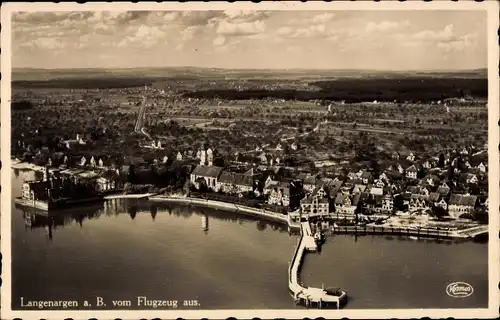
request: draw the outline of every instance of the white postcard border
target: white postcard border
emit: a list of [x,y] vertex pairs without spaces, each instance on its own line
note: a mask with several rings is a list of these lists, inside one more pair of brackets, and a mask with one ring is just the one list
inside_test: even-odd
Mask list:
[[1,125],[0,129],[2,170],[1,179],[2,190],[1,195],[1,231],[2,273],[1,306],[2,318],[11,319],[16,317],[24,319],[57,319],[72,318],[76,319],[153,318],[225,318],[229,317],[244,318],[258,317],[263,318],[298,318],[309,317],[340,318],[344,317],[364,319],[377,318],[407,318],[423,317],[440,318],[444,317],[465,318],[488,318],[498,316],[498,311],[500,298],[498,288],[499,278],[499,240],[497,236],[499,231],[499,198],[490,196],[489,251],[489,307],[484,309],[413,309],[357,310],[344,309],[340,310],[207,310],[145,310],[125,311],[121,310],[57,311],[15,311],[11,310],[11,175],[10,142],[11,42],[11,12],[16,11],[86,11],[105,10],[109,11],[142,10],[386,10],[488,10],[488,113],[489,195],[498,195],[500,175],[499,166],[499,91],[498,68],[500,55],[498,46],[499,6],[497,1],[477,2],[420,2],[345,2],[318,2],[302,3],[298,2],[240,3],[215,2],[209,3],[139,3],[135,4],[126,2],[81,4],[73,3],[7,3],[2,6],[1,19],[2,26],[1,37],[1,69],[2,73],[1,88]]

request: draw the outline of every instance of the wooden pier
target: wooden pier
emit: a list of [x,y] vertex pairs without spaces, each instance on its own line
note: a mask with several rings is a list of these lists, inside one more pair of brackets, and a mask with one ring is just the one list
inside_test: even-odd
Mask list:
[[488,226],[477,226],[466,229],[458,230],[449,230],[425,228],[398,227],[376,226],[332,226],[331,231],[335,234],[347,234],[370,235],[392,235],[411,236],[419,238],[421,237],[426,238],[449,239],[461,239],[470,238],[482,233],[488,232]]
[[322,288],[306,287],[305,288],[299,279],[299,274],[305,252],[308,251],[315,252],[318,248],[310,227],[309,222],[302,222],[300,226],[301,228],[301,235],[291,262],[289,268],[289,290],[293,295],[295,302],[303,304],[307,307],[314,305],[321,307],[333,304],[339,309],[341,304],[347,300],[347,295],[345,291],[338,290],[337,292],[332,292]]

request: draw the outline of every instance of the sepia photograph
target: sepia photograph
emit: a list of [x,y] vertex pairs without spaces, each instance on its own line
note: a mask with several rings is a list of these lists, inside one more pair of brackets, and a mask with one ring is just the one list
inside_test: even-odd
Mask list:
[[131,318],[323,317],[328,318],[463,317],[490,318],[498,315],[499,251],[499,158],[498,3],[222,3],[118,4],[46,4],[10,3],[2,8],[1,214],[2,268],[1,308],[4,319]]

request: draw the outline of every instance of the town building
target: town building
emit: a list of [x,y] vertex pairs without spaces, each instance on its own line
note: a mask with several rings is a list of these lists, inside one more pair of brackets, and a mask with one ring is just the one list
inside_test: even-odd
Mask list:
[[316,187],[317,181],[317,176],[308,175],[303,181],[303,188],[305,192],[312,193]]
[[430,209],[429,201],[428,200],[428,196],[425,195],[413,194],[412,193],[408,206],[410,212],[419,211],[424,212],[429,209]]
[[433,174],[429,174],[421,180],[423,185],[427,185],[433,187],[439,183],[440,181],[439,177]]
[[469,174],[471,173],[467,174],[466,175],[466,183],[469,184],[474,184],[478,183],[478,179],[476,175],[474,174]]
[[96,190],[100,192],[106,192],[116,190],[117,186],[116,187],[116,182],[112,179],[107,178],[103,177],[98,177],[96,180]]
[[372,176],[371,172],[365,170],[361,173],[360,177],[362,180],[363,184],[365,184],[365,185],[371,182],[372,178]]
[[[367,186],[362,184],[358,184],[354,186],[352,190],[352,194],[354,194],[363,193],[367,188]],[[375,188],[370,188],[370,190],[373,189]]]
[[437,192],[443,197],[444,197],[448,196],[451,190],[447,183],[443,181],[439,187],[437,188],[436,192]]
[[360,198],[362,194],[357,194],[353,196],[351,196],[347,194],[339,193],[335,199],[334,202],[335,212],[342,214],[354,215],[356,209]]
[[406,169],[405,176],[409,179],[416,179],[418,171],[415,165],[412,165]]
[[386,213],[392,213],[394,208],[394,200],[392,196],[393,195],[387,194],[383,196],[382,201],[382,211]]
[[378,179],[374,181],[374,185],[378,187],[378,188],[382,188],[385,187],[385,184],[383,180],[379,179]]
[[318,192],[317,194],[316,192],[311,195],[304,197],[300,202],[300,206],[302,215],[314,216],[317,215],[327,215],[329,212],[329,200],[322,195],[323,193]]
[[272,175],[268,175],[264,183],[263,191],[264,195],[269,195],[274,188],[279,184],[279,181],[275,179],[274,178]]
[[217,190],[226,193],[233,194],[237,194],[241,195],[246,192],[252,192],[254,189],[254,178],[250,171],[244,174],[240,173],[236,173],[227,171],[222,171],[217,181]]
[[217,188],[217,182],[220,175],[223,169],[222,167],[212,166],[197,165],[191,174],[190,179],[191,177],[191,183],[193,183],[198,190],[200,188],[199,179],[203,179],[205,182],[207,187],[215,191]]
[[379,176],[379,180],[387,182],[389,181],[389,179],[385,172],[382,172]]
[[450,216],[454,218],[459,218],[463,214],[472,212],[476,206],[477,202],[477,196],[473,195],[463,194],[451,194],[448,204],[448,211]]
[[482,173],[486,173],[486,167],[483,163],[482,161],[477,167],[478,170]]
[[207,164],[208,166],[212,166],[213,165],[214,157],[214,151],[210,148],[209,147],[206,151],[206,158]]
[[277,205],[288,207],[290,204],[290,199],[292,195],[291,191],[292,185],[290,185],[294,182],[282,181],[278,181],[272,188],[269,193],[268,202],[268,204]]
[[438,198],[437,201],[434,201],[434,207],[439,207],[445,210],[448,210],[448,204],[442,196],[438,194]]
[[427,169],[431,169],[432,167],[431,162],[428,160],[426,160],[422,165],[423,168]]
[[406,158],[406,160],[411,161],[411,162],[415,161],[415,156],[413,152],[410,152]]
[[22,198],[26,200],[38,200],[40,197],[45,191],[48,186],[48,185],[47,181],[43,180],[27,180],[23,182],[22,189]]

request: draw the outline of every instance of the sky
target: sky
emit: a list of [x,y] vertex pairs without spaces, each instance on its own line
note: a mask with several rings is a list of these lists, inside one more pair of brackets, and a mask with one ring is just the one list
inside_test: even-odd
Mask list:
[[175,67],[186,66],[249,69],[367,69],[390,70],[457,70],[483,68],[487,66],[486,11],[341,11],[120,11],[52,12],[14,12],[12,18],[12,67],[52,68],[88,68]]

